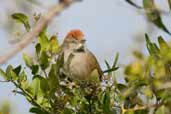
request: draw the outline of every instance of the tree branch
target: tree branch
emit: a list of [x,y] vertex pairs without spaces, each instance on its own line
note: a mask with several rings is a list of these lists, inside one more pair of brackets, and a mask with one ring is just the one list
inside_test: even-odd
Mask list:
[[42,30],[55,16],[60,14],[60,12],[61,12],[73,3],[77,1],[81,1],[79,0],[65,0],[61,2],[60,3],[49,8],[46,14],[42,16],[35,26],[24,36],[23,40],[16,44],[16,46],[10,51],[4,55],[2,56],[0,56],[0,64],[3,64],[15,55],[22,50],[32,42],[32,41]]

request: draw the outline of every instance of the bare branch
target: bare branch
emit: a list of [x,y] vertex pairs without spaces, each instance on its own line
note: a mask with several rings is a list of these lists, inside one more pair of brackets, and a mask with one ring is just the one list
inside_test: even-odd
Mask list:
[[73,3],[77,1],[81,1],[79,0],[66,0],[62,2],[60,2],[60,3],[49,8],[46,14],[42,16],[40,20],[37,23],[32,29],[32,30],[25,35],[23,39],[23,40],[16,44],[16,46],[10,51],[4,55],[2,56],[0,56],[0,64],[3,64],[15,55],[22,50],[32,42],[32,41],[42,30],[56,15],[59,15],[61,11],[62,11]]

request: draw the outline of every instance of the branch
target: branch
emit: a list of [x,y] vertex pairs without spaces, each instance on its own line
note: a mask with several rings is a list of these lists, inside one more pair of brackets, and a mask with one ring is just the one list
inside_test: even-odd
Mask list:
[[34,99],[33,97],[32,99],[32,96],[26,92],[23,88],[19,86],[16,82],[12,81],[11,82],[24,93],[24,95],[30,99],[29,101],[33,104],[40,108],[41,109],[48,114],[51,114],[51,112],[50,112],[46,109],[37,103]]
[[121,108],[122,110],[122,114],[125,114],[125,112],[130,111],[144,110],[146,109],[157,108],[163,105],[165,105],[162,101],[161,103],[155,104],[146,105],[142,106],[135,106],[134,108],[126,109],[125,109],[123,104]]
[[10,51],[4,55],[2,56],[0,56],[0,64],[3,64],[15,55],[22,50],[31,43],[34,38],[40,33],[45,26],[47,26],[48,23],[51,22],[51,21],[55,16],[60,14],[60,12],[61,12],[68,7],[73,3],[77,1],[81,1],[79,0],[63,0],[65,1],[61,1],[60,3],[49,8],[46,14],[42,16],[40,20],[37,23],[32,29],[32,30],[25,35],[23,39],[23,40],[16,44],[16,46]]

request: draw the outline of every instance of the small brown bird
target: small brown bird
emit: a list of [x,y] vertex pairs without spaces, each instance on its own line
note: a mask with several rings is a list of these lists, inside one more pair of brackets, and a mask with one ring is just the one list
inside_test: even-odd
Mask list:
[[[86,41],[84,38],[84,34],[79,30],[71,30],[66,36],[63,42],[61,49],[62,49],[61,52],[64,53],[64,68],[69,74],[70,78],[78,80],[85,81],[90,79],[90,76],[93,71],[97,69],[99,75],[100,81],[103,74],[103,73],[98,63],[96,58],[93,54],[93,53],[88,50],[85,45],[85,41]],[[72,58],[71,56],[72,54]]]

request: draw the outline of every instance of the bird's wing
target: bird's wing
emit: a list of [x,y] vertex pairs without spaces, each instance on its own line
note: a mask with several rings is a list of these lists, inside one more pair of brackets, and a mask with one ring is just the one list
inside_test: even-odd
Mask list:
[[92,64],[96,66],[95,67],[97,70],[99,74],[100,78],[101,79],[103,75],[103,72],[95,56],[92,52],[88,50],[88,53],[91,53],[89,55],[91,56],[88,56],[91,61],[92,59]]

